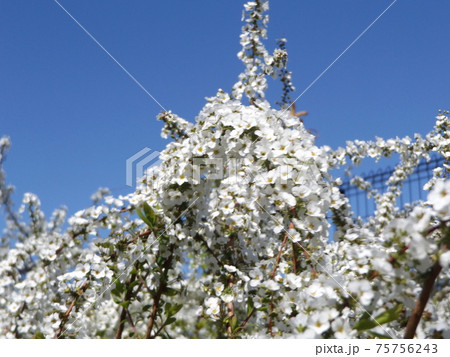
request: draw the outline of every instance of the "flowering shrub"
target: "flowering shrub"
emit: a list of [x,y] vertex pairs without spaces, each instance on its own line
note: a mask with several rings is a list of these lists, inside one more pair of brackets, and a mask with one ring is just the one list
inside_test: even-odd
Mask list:
[[[450,120],[443,112],[438,115],[435,128],[426,137],[348,142],[345,148],[318,147],[295,113],[287,110],[289,93],[292,89],[284,44],[271,57],[260,42],[266,35],[268,1],[257,0],[246,3],[240,56],[246,67],[231,95],[221,91],[207,102],[193,124],[168,111],[157,116],[164,122],[162,135],[174,139],[160,154],[161,164],[142,177],[134,194],[114,198],[103,188],[93,198],[95,204],[69,218],[65,229],[66,212],[59,208],[47,221],[34,194],[26,194],[17,213],[11,201],[12,187],[6,184],[4,170],[0,167],[0,199],[5,211],[7,227],[2,238],[0,254],[0,336],[12,338],[101,338],[144,337],[233,338],[274,337],[318,338],[419,337],[449,338],[449,299],[450,181],[446,180],[449,169]],[[352,182],[375,198],[378,210],[366,221],[354,216],[348,200],[339,189],[340,179],[331,177],[330,170],[369,158],[388,157],[400,153],[400,161],[387,185],[387,192],[378,192],[356,175]],[[428,159],[431,151],[445,157],[444,166],[435,170],[425,189],[430,190],[427,201],[419,201],[405,208],[395,206],[403,183],[422,159]],[[275,110],[265,99],[266,75],[279,76],[284,84],[282,110]],[[0,165],[10,146],[8,137],[0,139]],[[334,237],[329,237],[329,216],[336,227]],[[249,100],[249,106],[242,103],[244,94]]]

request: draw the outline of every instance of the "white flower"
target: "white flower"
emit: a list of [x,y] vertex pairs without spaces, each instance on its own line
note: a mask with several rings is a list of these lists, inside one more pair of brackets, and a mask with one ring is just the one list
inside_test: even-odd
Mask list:
[[224,267],[228,272],[233,273],[237,271],[236,267],[235,266],[227,265],[225,263]]
[[294,289],[300,288],[302,285],[302,281],[301,277],[295,274],[291,273],[290,273],[286,275],[286,281],[289,288]]
[[75,279],[80,280],[86,276],[89,272],[91,268],[90,264],[86,263],[82,264],[77,264],[75,271],[72,274],[72,275]]
[[443,181],[439,180],[436,184],[432,191],[429,193],[428,198],[429,203],[433,206],[433,208],[444,216],[450,215],[450,180]]
[[348,287],[348,291],[354,294],[362,305],[369,305],[374,295],[374,294],[370,285],[369,281],[365,280],[360,280],[362,281],[353,281],[349,283]]
[[280,287],[278,283],[277,283],[273,280],[266,280],[263,285],[268,289],[272,291],[276,291],[280,289]]
[[309,326],[318,334],[322,334],[320,333],[324,332],[329,329],[330,325],[328,316],[326,312],[315,312],[310,318],[308,322],[308,326]]
[[356,331],[352,330],[349,324],[349,322],[341,318],[336,318],[331,324],[331,326],[334,331],[334,337],[340,339],[346,339],[353,338],[356,332]]
[[442,268],[446,269],[450,264],[450,250],[445,252],[440,255],[439,262],[442,267]]
[[208,307],[210,307],[218,305],[220,300],[218,299],[220,298],[214,297],[210,297],[205,301],[205,305]]
[[311,296],[315,298],[321,297],[324,293],[324,289],[322,285],[318,282],[314,282],[307,288],[306,292]]
[[233,301],[234,299],[233,295],[229,294],[224,294],[222,295],[221,296],[221,300],[226,303],[229,303]]
[[19,309],[21,306],[21,304],[17,302],[14,301],[9,304],[8,305],[8,309],[11,313],[15,314]]
[[106,276],[106,274],[105,270],[107,269],[106,267],[99,264],[96,264],[92,266],[91,272],[93,276],[97,279],[101,279]]
[[220,282],[218,282],[214,284],[214,290],[217,296],[220,296],[224,289],[224,284]]

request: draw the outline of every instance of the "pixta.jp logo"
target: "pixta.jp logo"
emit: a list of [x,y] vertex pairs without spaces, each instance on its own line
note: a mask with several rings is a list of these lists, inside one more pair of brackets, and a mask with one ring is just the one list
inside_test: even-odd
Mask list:
[[147,147],[144,148],[126,160],[126,185],[132,187],[135,183],[137,178],[143,178],[145,171],[154,166],[158,166],[161,162],[159,158],[161,152],[154,151]]

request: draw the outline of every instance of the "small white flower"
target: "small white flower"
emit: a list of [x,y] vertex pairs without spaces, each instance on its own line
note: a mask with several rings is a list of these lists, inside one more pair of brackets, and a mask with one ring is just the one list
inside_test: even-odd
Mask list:
[[359,300],[360,303],[364,305],[368,305],[371,301],[374,295],[374,294],[370,285],[369,281],[365,280],[360,280],[362,281],[354,281],[350,282],[348,286],[348,290],[352,293],[356,295]]
[[14,302],[12,302],[8,305],[8,309],[12,314],[13,312],[13,314],[17,312],[21,306],[18,302],[12,301]]
[[222,295],[221,296],[221,300],[226,303],[229,303],[233,301],[234,299],[233,295],[229,294],[224,294]]
[[264,286],[268,289],[272,291],[276,291],[280,289],[280,287],[278,283],[277,283],[273,280],[268,280],[264,282]]
[[450,264],[450,250],[445,252],[440,255],[439,262],[442,267],[442,268],[446,269]]
[[79,264],[77,265],[75,270],[72,274],[72,275],[75,279],[79,280],[83,278],[89,273],[90,269],[91,269],[90,264],[86,263],[84,264]]
[[224,265],[224,267],[228,272],[233,273],[237,271],[237,268],[234,266],[228,265]]
[[429,203],[433,206],[434,209],[445,216],[448,216],[450,213],[450,180],[445,181],[439,180],[436,184],[432,191],[429,193],[428,198]]
[[224,284],[220,282],[218,282],[214,284],[214,290],[217,296],[220,296],[224,289]]
[[205,305],[208,307],[211,307],[217,305],[218,305],[219,301],[220,301],[219,298],[215,297],[210,297],[205,301]]
[[328,316],[326,312],[318,312],[320,313],[315,313],[309,320],[308,325],[318,334],[320,334],[326,331],[330,326]]

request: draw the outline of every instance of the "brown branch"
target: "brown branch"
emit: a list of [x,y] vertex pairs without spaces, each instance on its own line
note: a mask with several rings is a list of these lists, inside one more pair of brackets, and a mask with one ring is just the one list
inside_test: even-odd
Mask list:
[[196,234],[194,238],[200,240],[203,244],[207,250],[216,260],[223,268],[224,264],[218,257],[213,250],[209,247],[207,243],[201,236],[202,235]]
[[252,316],[256,309],[253,307],[249,314],[246,317],[242,322],[238,328],[234,330],[232,337],[235,337],[237,335],[238,331],[244,328]]
[[[288,236],[288,232],[286,232],[281,246],[277,256],[273,271],[271,275],[272,279],[274,279],[276,274],[276,272],[282,253],[287,241]],[[274,309],[273,296],[273,292],[272,295],[270,303],[270,311],[268,329],[271,336],[274,337],[274,335],[272,331],[273,323],[271,314],[273,313]],[[291,222],[290,221],[289,228],[293,228],[293,223]]]
[[298,262],[296,254],[295,246],[293,242],[292,245],[292,257],[293,269],[293,273],[296,274],[297,274],[297,266]]
[[[127,309],[123,306],[119,319],[119,327],[116,333],[115,338],[117,339],[121,339],[125,324],[125,320],[127,317]],[[124,301],[128,301],[131,299],[132,293],[132,289],[127,289],[127,292],[126,292]],[[127,285],[128,286],[134,282],[136,278],[136,275],[132,275]]]
[[79,292],[77,292],[77,296],[74,298],[69,307],[64,314],[57,332],[55,336],[56,339],[59,339],[63,332],[64,328],[65,325],[68,320],[69,317],[80,296],[83,294],[86,289],[88,285],[88,282],[85,282],[81,287]]
[[149,271],[144,278],[139,274],[138,275],[138,279],[140,280],[141,284],[138,286],[140,287],[144,286],[151,295],[152,293],[152,292],[148,285],[147,284],[145,280],[147,278]]
[[[277,256],[273,271],[271,276],[273,280],[274,279],[276,274],[276,271],[278,267],[279,262],[281,258],[282,253],[287,241],[288,235],[287,231],[283,240],[282,244]],[[290,225],[292,224],[291,222]]]
[[[310,259],[311,257],[309,253],[302,245],[297,242],[295,242],[303,251],[307,259]],[[318,275],[316,270],[315,270],[314,266],[311,265],[312,270],[314,278],[317,278]]]
[[[409,245],[406,245],[398,252],[402,254],[404,253],[409,249]],[[388,260],[389,263],[393,263],[398,259],[394,256],[392,254]]]
[[134,323],[132,319],[132,317],[128,309],[126,309],[127,317],[128,320],[136,336],[139,337],[139,335]]
[[446,224],[450,222],[450,219],[449,219],[441,221],[439,224],[438,224],[432,227],[427,231],[426,235],[428,235],[434,232],[434,231],[439,229],[446,225]]
[[[231,302],[230,302],[226,304],[227,312],[227,316],[228,320],[227,325],[227,335],[229,339],[233,337],[233,331],[232,320],[235,315],[234,310],[234,304],[232,300]],[[227,243],[227,248],[229,252],[233,252],[234,250],[234,237],[232,233]],[[227,280],[227,287],[231,289],[234,285],[234,277],[231,273]],[[233,226],[231,224],[228,229],[233,230]],[[216,258],[218,262],[220,261]]]
[[[233,334],[233,330],[231,321],[233,318],[235,314],[234,311],[234,305],[232,301],[226,304],[227,308],[228,324],[227,330],[228,336],[228,338],[232,338]],[[228,282],[228,287],[231,288],[233,287],[234,283],[234,279],[233,275],[231,275]]]
[[153,338],[159,335],[162,330],[167,326],[164,322],[158,329],[155,333],[153,337]]
[[[71,239],[73,240],[79,236],[79,235],[86,234],[87,232],[85,228],[84,228],[77,232],[73,232],[72,235]],[[65,243],[56,249],[55,254],[57,255],[67,246]]]
[[244,328],[252,316],[254,312],[257,309],[253,308],[252,309],[251,311],[245,319],[241,324],[240,327],[243,328]]
[[152,337],[151,335],[154,324],[156,319],[160,301],[163,292],[166,287],[166,281],[169,268],[170,268],[173,257],[173,251],[174,247],[173,244],[169,252],[171,253],[169,257],[164,264],[162,274],[160,278],[160,281],[158,289],[154,297],[153,302],[152,312],[147,326],[147,329],[145,338],[147,339],[154,338],[156,335]]
[[432,266],[432,267],[427,278],[424,283],[421,294],[411,315],[408,321],[405,332],[404,337],[406,339],[413,339],[418,325],[421,319],[423,313],[432,291],[435,282],[442,268],[438,261]]

